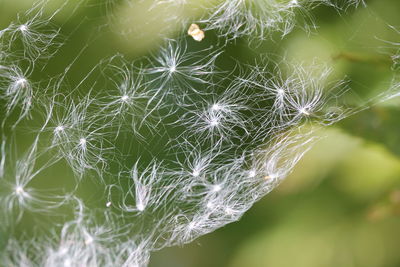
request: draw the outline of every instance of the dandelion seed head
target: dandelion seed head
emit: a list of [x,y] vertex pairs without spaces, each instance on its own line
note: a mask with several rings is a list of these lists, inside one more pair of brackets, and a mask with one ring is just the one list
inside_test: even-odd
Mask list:
[[86,138],[80,138],[79,140],[79,144],[81,148],[86,148],[87,141]]
[[62,125],[60,125],[56,127],[54,131],[57,133],[62,132],[64,131],[65,127]]
[[196,228],[196,223],[194,222],[190,222],[188,225],[189,230],[192,230]]
[[228,207],[227,207],[224,209],[226,214],[229,215],[233,215],[234,214],[234,210],[232,208]]
[[211,108],[213,111],[220,111],[222,108],[220,104],[216,103],[217,104],[213,104]]
[[65,259],[64,262],[64,267],[68,267],[72,266],[72,260],[70,259]]
[[93,243],[94,240],[92,236],[88,235],[86,238],[85,243],[84,241],[85,245],[89,245]]
[[211,127],[217,127],[218,126],[220,122],[218,118],[213,118],[209,121],[211,122],[209,122]]
[[23,84],[27,82],[28,81],[24,78],[20,78],[15,82],[18,84]]
[[309,111],[305,108],[300,108],[299,111],[300,113],[305,115],[308,116],[310,115]]
[[218,192],[221,191],[222,188],[221,185],[215,185],[212,187],[212,191],[214,192]]
[[22,186],[17,186],[16,188],[15,186],[15,191],[17,195],[23,195],[25,192]]
[[254,178],[256,175],[256,171],[254,170],[250,170],[248,174],[249,179],[250,178]]
[[136,206],[139,211],[144,211],[145,210],[145,206],[141,203],[138,203]]
[[24,24],[20,26],[19,27],[18,29],[22,32],[26,32],[28,30],[28,26]]

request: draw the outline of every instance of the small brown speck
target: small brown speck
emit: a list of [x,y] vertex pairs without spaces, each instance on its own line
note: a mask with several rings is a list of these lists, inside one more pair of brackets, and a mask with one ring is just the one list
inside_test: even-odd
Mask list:
[[188,34],[193,37],[193,39],[199,42],[203,40],[205,38],[205,34],[203,30],[201,30],[199,26],[196,24],[191,24],[188,30]]

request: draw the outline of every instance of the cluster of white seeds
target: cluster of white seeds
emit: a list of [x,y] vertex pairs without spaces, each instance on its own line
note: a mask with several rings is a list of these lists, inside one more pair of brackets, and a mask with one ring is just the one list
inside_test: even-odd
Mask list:
[[[299,64],[291,66],[289,71],[278,72],[280,65],[262,61],[239,74],[217,68],[217,60],[225,55],[222,47],[191,51],[186,42],[207,38],[197,24],[191,24],[188,36],[165,41],[157,53],[132,62],[119,54],[102,60],[78,83],[72,85],[68,80],[69,68],[80,68],[72,63],[65,72],[46,81],[35,81],[32,72],[42,71],[61,46],[59,32],[43,14],[46,1],[42,1],[8,27],[0,31],[0,105],[1,111],[0,182],[0,239],[0,262],[6,266],[147,266],[151,252],[168,246],[182,245],[238,219],[258,200],[268,193],[287,176],[315,141],[314,129],[334,123],[361,109],[340,104],[347,90],[343,82],[329,83],[330,70],[322,65],[310,69]],[[224,39],[250,35],[264,37],[267,31],[280,31],[286,35],[295,25],[294,16],[319,4],[340,5],[327,0],[291,1],[261,0],[227,0],[207,11],[208,16],[201,20],[206,30],[215,29]],[[379,97],[384,100],[399,95],[397,85],[389,93]],[[155,5],[172,4],[169,0],[155,1]],[[180,6],[188,1],[177,1]],[[353,5],[362,4],[354,0]]]

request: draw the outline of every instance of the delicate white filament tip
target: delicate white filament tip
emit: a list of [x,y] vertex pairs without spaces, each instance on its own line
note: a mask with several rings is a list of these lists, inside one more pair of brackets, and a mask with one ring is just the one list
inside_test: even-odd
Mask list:
[[137,204],[136,206],[139,211],[143,211],[145,208],[145,206],[141,203]]
[[21,25],[19,28],[20,31],[23,32],[27,31],[28,29],[29,28],[25,25]]
[[61,126],[57,126],[55,129],[55,132],[59,132],[64,131],[64,126],[60,125]]
[[15,188],[15,192],[19,195],[24,193],[24,190],[22,186],[18,186]]
[[85,146],[86,148],[86,144],[87,142],[85,138],[81,138],[79,141],[80,146],[84,148]]
[[305,109],[307,108],[302,108],[299,110],[300,112],[301,113],[308,116],[309,115],[311,114]]
[[213,126],[213,127],[218,125],[219,123],[218,119],[213,119],[210,121],[210,125]]
[[249,171],[249,175],[247,175],[251,178],[254,178],[256,176],[256,172],[254,170],[250,170],[252,171]]
[[221,190],[221,186],[219,185],[214,185],[212,189],[213,192],[217,192]]

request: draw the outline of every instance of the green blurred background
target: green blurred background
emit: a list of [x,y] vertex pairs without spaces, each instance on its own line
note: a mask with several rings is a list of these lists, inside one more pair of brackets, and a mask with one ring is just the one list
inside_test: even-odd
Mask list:
[[[237,267],[291,266],[302,267],[339,266],[400,266],[400,101],[395,99],[373,107],[319,132],[324,137],[300,162],[293,172],[282,184],[245,214],[242,219],[181,248],[170,248],[153,253],[150,267],[222,267],[226,266]],[[400,33],[388,25],[400,28],[400,0],[369,0],[366,7],[352,8],[340,14],[332,8],[321,6],[311,12],[318,28],[310,33],[298,28],[283,39],[276,33],[264,41],[251,44],[244,38],[228,43],[225,54],[243,63],[250,63],[261,56],[273,55],[291,62],[301,62],[305,64],[323,63],[333,68],[332,79],[346,78],[356,99],[367,99],[389,88],[395,69],[392,65],[391,56],[398,51],[395,42],[400,43]],[[201,15],[201,9],[194,12],[189,9],[153,9],[151,15],[144,15],[149,5],[146,1],[137,5],[107,5],[97,0],[77,6],[78,1],[72,1],[54,19],[55,24],[63,27],[62,34],[69,39],[56,58],[50,62],[54,73],[36,74],[38,79],[62,72],[66,65],[81,51],[83,44],[89,44],[78,61],[80,68],[69,73],[77,80],[104,57],[119,52],[132,59],[145,55],[154,50],[161,41],[159,33],[165,33],[172,38],[185,30],[178,19]],[[16,19],[16,14],[30,7],[33,0],[0,0],[0,29]],[[45,13],[52,14],[65,0],[49,1]],[[206,46],[216,41],[215,33],[206,32],[206,37],[202,45]],[[166,24],[162,22],[165,17],[170,17],[170,11],[179,17]],[[198,45],[188,39],[189,50]],[[232,63],[220,62],[220,68],[229,67],[223,65]]]

